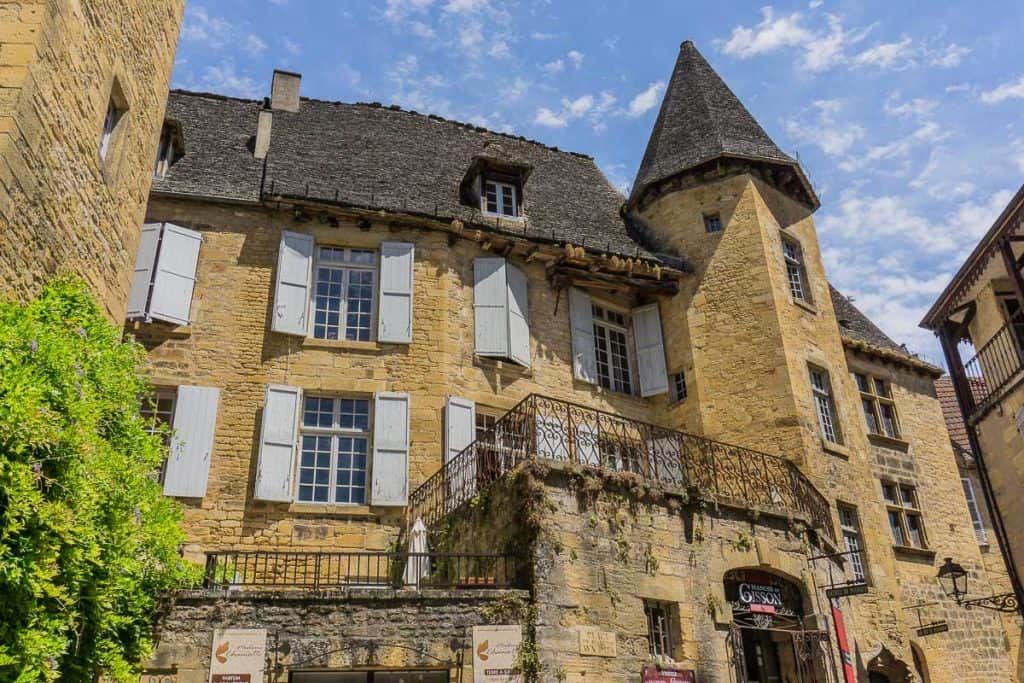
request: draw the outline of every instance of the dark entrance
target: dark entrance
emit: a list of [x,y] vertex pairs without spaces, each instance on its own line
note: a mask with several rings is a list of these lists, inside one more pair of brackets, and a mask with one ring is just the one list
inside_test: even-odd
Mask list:
[[450,679],[448,670],[391,670],[376,669],[357,671],[353,670],[343,671],[329,671],[325,670],[292,672],[290,676],[290,683],[448,683]]
[[746,675],[748,683],[782,683],[778,646],[774,640],[771,632],[757,629],[741,629],[741,635],[745,660]]

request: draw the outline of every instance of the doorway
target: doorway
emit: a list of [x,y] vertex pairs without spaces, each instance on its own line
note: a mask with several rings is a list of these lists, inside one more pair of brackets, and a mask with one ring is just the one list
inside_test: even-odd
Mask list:
[[746,680],[750,683],[782,683],[781,671],[778,645],[773,639],[770,631],[741,628],[746,674]]

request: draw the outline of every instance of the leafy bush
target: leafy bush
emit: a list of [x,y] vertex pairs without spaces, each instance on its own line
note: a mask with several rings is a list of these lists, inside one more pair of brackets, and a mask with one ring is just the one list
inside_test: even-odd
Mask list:
[[160,435],[151,435],[137,408],[148,391],[143,376],[144,352],[135,342],[123,342],[120,328],[110,324],[81,282],[65,276],[49,284],[37,299],[28,304],[0,303],[0,681],[94,681],[97,675],[127,681],[150,650],[153,619],[160,593],[190,580],[195,570],[179,559],[181,511],[174,501],[164,498],[153,474],[167,454]]

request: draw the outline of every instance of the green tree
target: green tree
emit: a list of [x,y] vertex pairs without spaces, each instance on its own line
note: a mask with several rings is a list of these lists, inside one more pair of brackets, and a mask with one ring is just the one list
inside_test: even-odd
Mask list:
[[109,323],[82,283],[68,276],[51,282],[37,299],[28,304],[0,303],[0,681],[94,681],[98,675],[128,681],[150,651],[153,620],[161,593],[190,580],[196,570],[179,559],[178,549],[183,539],[178,504],[162,495],[153,473],[167,455],[160,435],[151,435],[138,409],[147,389],[143,374],[145,354],[135,341],[122,341],[121,329]]

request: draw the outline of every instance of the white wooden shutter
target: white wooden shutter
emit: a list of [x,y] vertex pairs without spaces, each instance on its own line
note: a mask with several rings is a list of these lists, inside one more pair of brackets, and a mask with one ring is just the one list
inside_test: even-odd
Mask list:
[[180,386],[175,401],[173,428],[174,433],[170,448],[170,455],[165,468],[163,491],[165,495],[179,497],[205,497],[213,445],[220,389],[194,386]]
[[127,319],[145,318],[147,314],[147,306],[162,228],[162,223],[147,223],[142,227],[126,314]]
[[378,340],[383,342],[412,343],[412,324],[414,247],[413,243],[385,242],[381,244],[380,254],[381,258],[380,274]]
[[153,279],[152,293],[150,299],[148,317],[180,325],[189,325],[189,315],[194,289],[199,252],[203,239],[201,233],[170,223],[164,223]]
[[448,396],[445,411],[445,462],[447,463],[472,443],[475,439],[475,403],[469,399],[453,396]]
[[260,446],[254,497],[260,500],[290,502],[293,498],[293,482],[298,421],[301,401],[301,390],[297,387],[270,384],[266,388],[262,422]]
[[528,291],[526,276],[521,270],[511,265],[506,265],[507,290],[508,302],[508,332],[509,336],[508,347],[509,351],[508,356],[511,360],[525,367],[530,367],[531,356],[530,351],[530,341]]
[[381,392],[375,395],[373,460],[372,465],[372,485],[371,504],[381,506],[403,506],[407,504],[408,492],[409,428],[410,419],[409,395],[405,393]]
[[569,289],[569,300],[574,376],[579,379],[592,384],[597,384],[596,354],[595,350],[593,326],[593,315],[591,297],[584,291],[575,287]]
[[668,378],[665,359],[664,345],[658,305],[655,303],[633,309],[632,320],[637,356],[637,361],[641,396],[648,397],[668,391]]
[[271,330],[299,336],[307,336],[309,327],[307,317],[311,289],[314,240],[312,236],[288,231],[282,231],[279,252]]
[[539,457],[556,460],[569,460],[568,437],[564,423],[559,417],[538,415],[535,422],[536,452]]
[[509,357],[509,322],[506,262],[504,258],[477,258],[474,262],[474,307],[475,329],[475,352],[480,356]]

